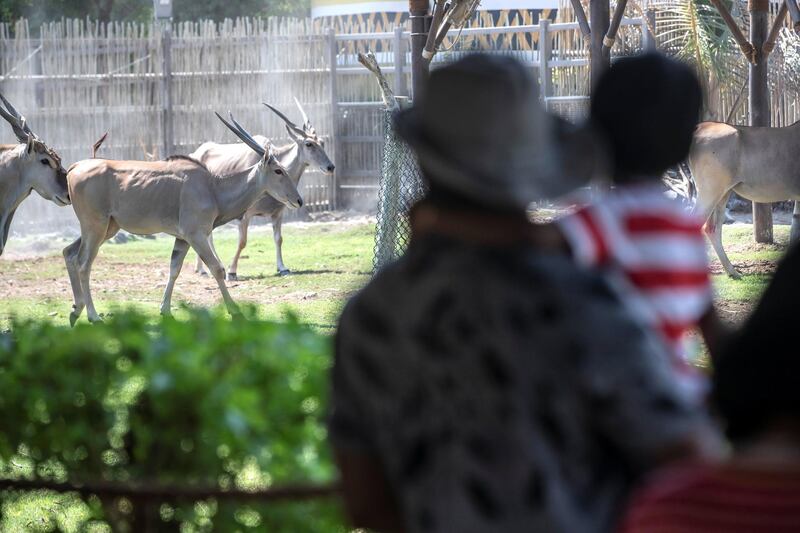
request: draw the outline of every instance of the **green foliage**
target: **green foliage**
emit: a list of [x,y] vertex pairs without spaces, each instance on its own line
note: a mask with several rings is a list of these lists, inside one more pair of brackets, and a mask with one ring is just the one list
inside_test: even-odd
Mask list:
[[[674,51],[677,57],[693,65],[697,72],[706,94],[710,95],[717,90],[720,85],[728,85],[738,89],[746,79],[747,73],[746,63],[732,34],[717,9],[707,0],[688,0],[667,5],[661,12],[660,27],[666,28],[659,33],[660,45],[665,49]],[[746,20],[738,10],[738,4],[734,2],[725,2],[745,33],[747,32]],[[725,117],[712,117],[723,121]]]
[[207,0],[200,2],[193,0],[174,0],[174,16],[176,20],[181,21],[207,19],[218,21],[228,18],[263,16],[309,16],[310,0],[240,0],[234,3],[227,0]]
[[[153,0],[3,0],[0,4],[0,21],[11,21],[24,17],[29,19],[32,28],[37,28],[41,23],[66,18],[86,18],[103,21],[127,21],[146,22],[153,18]],[[274,15],[297,16],[308,16],[310,8],[310,0],[241,0],[234,2],[227,0],[174,0],[173,9],[175,20],[180,21],[208,19],[219,21],[225,18],[233,18],[247,16],[270,16]]]
[[[11,332],[0,337],[0,477],[7,479],[38,479],[62,482],[107,482],[140,486],[217,487],[221,489],[255,490],[295,483],[326,483],[335,478],[322,420],[330,355],[329,339],[290,318],[284,323],[259,322],[250,308],[245,319],[231,321],[221,314],[188,310],[188,320],[164,319],[154,328],[151,320],[136,312],[117,312],[107,323],[68,330],[45,322],[13,321]],[[104,501],[92,497],[83,501],[72,495],[6,493],[2,497],[0,531],[13,531],[22,524],[25,530],[106,531],[108,526],[128,530],[235,531],[339,531],[338,511],[332,502],[271,505],[208,500],[178,507],[172,502],[155,502],[142,512],[126,500]],[[147,515],[147,524],[131,523]]]

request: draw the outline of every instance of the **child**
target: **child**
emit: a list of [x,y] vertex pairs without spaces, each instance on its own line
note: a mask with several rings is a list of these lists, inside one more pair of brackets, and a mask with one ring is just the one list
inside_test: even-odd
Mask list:
[[664,171],[687,157],[701,110],[702,98],[700,85],[689,67],[659,54],[652,53],[618,61],[599,81],[591,100],[591,123],[605,140],[611,156],[613,190],[598,201],[559,221],[559,225],[576,261],[586,266],[614,271],[623,281],[623,296],[631,312],[655,330],[667,345],[673,366],[684,384],[696,389],[702,382],[687,361],[683,349],[684,334],[691,328],[699,326],[713,355],[717,349],[719,324],[714,307],[701,219],[687,211],[681,203],[664,196],[660,178]]

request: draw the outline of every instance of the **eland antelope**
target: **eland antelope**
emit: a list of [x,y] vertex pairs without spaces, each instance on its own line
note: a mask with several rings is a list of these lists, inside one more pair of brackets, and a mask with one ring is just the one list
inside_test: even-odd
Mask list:
[[728,199],[732,191],[754,202],[769,203],[786,200],[800,200],[800,177],[794,160],[795,148],[800,152],[800,121],[786,127],[747,127],[715,122],[704,122],[697,127],[689,157],[689,165],[696,184],[697,194],[696,212],[706,217],[705,231],[726,272],[733,278],[739,278],[740,274],[733,266],[722,245],[722,229]]
[[24,117],[0,94],[0,99],[4,105],[0,105],[0,116],[10,124],[16,137],[21,144],[0,145],[0,256],[3,253],[8,237],[12,220],[19,205],[35,190],[40,196],[61,206],[69,205],[70,199],[67,188],[66,174],[59,156],[31,131]]
[[231,117],[232,124],[217,114],[219,119],[259,156],[256,165],[223,177],[211,173],[202,163],[187,156],[175,156],[163,161],[122,161],[91,159],[78,162],[70,167],[67,177],[69,190],[75,212],[80,223],[81,237],[63,251],[73,291],[74,304],[70,319],[73,326],[85,307],[90,321],[100,321],[90,293],[90,271],[100,246],[122,229],[135,234],[167,233],[175,237],[170,266],[170,272],[161,307],[161,314],[170,314],[173,288],[190,246],[197,252],[214,276],[225,303],[232,315],[238,312],[225,284],[224,269],[209,242],[209,237],[214,227],[238,218],[267,192],[284,204],[297,208],[302,205],[302,200],[285,169],[274,156],[271,145],[262,146]]
[[[314,167],[326,174],[330,174],[336,169],[325,150],[324,143],[315,130],[299,101],[295,97],[295,102],[300,112],[304,124],[300,128],[285,115],[269,104],[264,104],[284,121],[286,129],[293,142],[287,145],[275,148],[275,155],[288,172],[293,183],[297,185],[303,174],[310,167]],[[248,229],[251,219],[256,216],[267,216],[271,219],[276,252],[277,271],[282,276],[290,272],[284,264],[282,256],[282,224],[286,205],[268,194],[251,207],[241,218],[238,223],[239,235],[238,247],[228,272],[228,280],[237,280],[238,264],[242,252],[247,244]],[[241,170],[254,164],[255,155],[240,144],[220,144],[209,142],[200,146],[191,156],[207,165],[212,172],[223,174]],[[198,272],[204,272],[199,256],[195,265]],[[265,137],[255,136],[255,140],[260,143],[268,142]]]

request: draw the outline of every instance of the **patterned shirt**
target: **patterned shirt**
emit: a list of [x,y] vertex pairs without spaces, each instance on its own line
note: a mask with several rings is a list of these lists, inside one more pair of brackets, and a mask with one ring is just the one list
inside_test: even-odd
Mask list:
[[624,299],[634,315],[658,332],[666,343],[676,371],[685,376],[692,376],[693,372],[685,357],[682,343],[686,331],[696,326],[712,305],[712,293],[705,242],[702,230],[703,220],[686,210],[679,201],[668,199],[657,186],[628,186],[614,190],[599,201],[558,222],[571,248],[576,261],[588,267],[608,268],[618,271],[626,281]]
[[621,529],[621,533],[800,533],[800,465],[770,470],[728,466],[690,465],[684,467],[671,469],[653,478],[652,484],[635,499]]
[[677,388],[661,348],[628,315],[604,277],[576,266],[567,256],[538,253],[529,247],[501,249],[466,244],[442,237],[430,236],[415,240],[404,257],[378,274],[347,306],[342,315],[337,337],[329,431],[335,448],[370,455],[381,463],[404,516],[407,532],[608,532],[634,479],[654,461],[654,457],[703,425]]

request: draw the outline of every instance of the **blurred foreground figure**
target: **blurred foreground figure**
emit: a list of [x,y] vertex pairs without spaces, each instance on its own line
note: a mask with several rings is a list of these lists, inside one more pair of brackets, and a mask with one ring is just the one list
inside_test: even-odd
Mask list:
[[720,358],[715,374],[713,397],[734,447],[733,458],[721,465],[692,465],[672,470],[654,478],[650,487],[636,500],[623,529],[627,533],[679,532],[684,533],[800,533],[800,377],[800,358],[791,344],[795,341],[796,303],[800,295],[800,247],[794,246],[779,267],[772,282],[756,310],[739,333],[735,334]]
[[686,210],[682,203],[664,196],[661,177],[666,170],[687,157],[695,128],[700,116],[702,97],[700,84],[688,66],[654,53],[620,60],[600,79],[591,99],[591,124],[606,141],[611,155],[611,173],[614,189],[593,204],[561,220],[559,224],[569,242],[574,257],[580,264],[621,274],[624,301],[634,315],[657,333],[667,346],[671,362],[683,385],[701,397],[708,386],[687,360],[683,342],[687,330],[699,326],[712,353],[716,356],[721,327],[714,310],[702,219]]
[[602,276],[574,265],[553,227],[536,228],[527,221],[526,206],[534,200],[561,196],[581,183],[559,172],[554,122],[539,106],[536,84],[527,69],[513,59],[475,55],[433,72],[423,99],[396,118],[397,129],[417,153],[430,193],[412,212],[412,242],[405,256],[385,269],[345,307],[337,334],[329,430],[341,473],[346,507],[355,525],[382,531],[431,532],[598,532],[612,529],[623,501],[636,478],[659,462],[694,451],[704,424],[677,390],[663,350],[630,317]]

